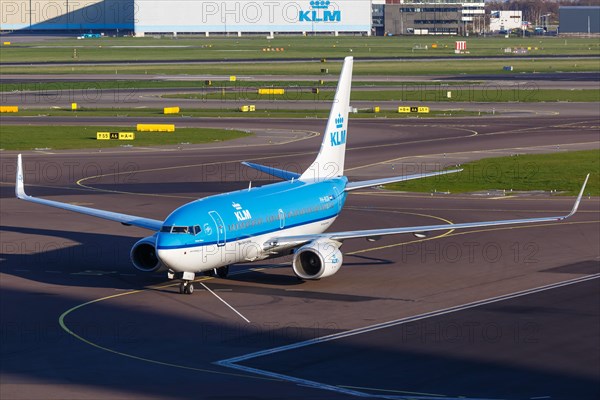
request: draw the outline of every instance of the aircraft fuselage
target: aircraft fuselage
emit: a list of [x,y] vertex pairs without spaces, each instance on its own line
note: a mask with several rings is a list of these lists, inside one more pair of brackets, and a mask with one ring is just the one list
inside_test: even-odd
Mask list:
[[273,253],[265,245],[271,237],[322,233],[331,225],[343,207],[346,197],[345,187],[347,180],[344,176],[320,182],[288,181],[208,197],[183,205],[171,213],[156,236],[157,256],[168,268],[176,272],[200,272],[236,263],[254,261],[289,254],[281,251]]

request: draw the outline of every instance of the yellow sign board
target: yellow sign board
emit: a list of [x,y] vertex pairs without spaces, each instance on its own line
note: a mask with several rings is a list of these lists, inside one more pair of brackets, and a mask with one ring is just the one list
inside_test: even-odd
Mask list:
[[422,106],[418,107],[413,106],[411,107],[405,106],[401,106],[399,107],[398,108],[398,113],[429,113],[431,108]]
[[285,90],[281,88],[259,88],[258,90],[258,94],[261,95],[283,95],[285,92]]
[[18,106],[0,106],[0,113],[17,113],[18,111]]
[[137,131],[144,132],[174,132],[175,130],[175,125],[173,124],[137,124],[136,129]]
[[97,132],[97,135],[96,140],[135,140],[135,133],[133,132]]
[[236,76],[230,76],[229,81],[231,82],[235,82],[237,80]]
[[135,140],[135,133],[133,132],[119,132],[118,135],[118,140]]
[[166,114],[177,114],[180,112],[180,108],[178,107],[165,107],[163,111],[165,115]]
[[109,132],[97,132],[97,135],[96,140],[110,140],[111,138],[111,133]]

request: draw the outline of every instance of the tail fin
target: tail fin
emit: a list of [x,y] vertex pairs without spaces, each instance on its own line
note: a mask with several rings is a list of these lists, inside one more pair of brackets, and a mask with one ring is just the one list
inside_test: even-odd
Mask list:
[[18,154],[17,163],[17,169],[15,189],[15,194],[17,198],[22,199],[28,197],[25,192],[24,187],[23,169],[22,162],[22,158],[21,154]]
[[344,166],[347,132],[348,117],[351,88],[353,61],[353,57],[345,57],[332,107],[330,113],[320,150],[316,159],[306,171],[300,176],[300,180],[310,181],[314,180],[319,181],[331,178],[342,176],[344,172]]

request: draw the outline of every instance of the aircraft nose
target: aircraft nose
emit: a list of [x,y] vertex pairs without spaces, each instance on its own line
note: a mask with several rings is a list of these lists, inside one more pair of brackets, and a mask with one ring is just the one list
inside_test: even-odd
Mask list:
[[190,256],[181,235],[162,232],[163,233],[158,233],[156,241],[156,255],[166,267],[176,272],[183,272],[190,271],[193,267]]
[[170,233],[164,233],[158,232],[156,239],[156,255],[164,265],[173,270],[177,270],[177,264],[175,254],[172,249],[168,248],[172,245],[170,238],[169,239]]

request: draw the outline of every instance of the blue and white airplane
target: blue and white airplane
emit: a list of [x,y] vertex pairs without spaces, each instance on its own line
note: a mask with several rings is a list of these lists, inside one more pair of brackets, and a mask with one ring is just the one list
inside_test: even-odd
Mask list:
[[284,181],[255,188],[251,188],[195,200],[176,209],[164,221],[106,211],[27,196],[24,190],[22,159],[19,154],[16,181],[16,195],[19,199],[80,213],[150,230],[153,234],[138,241],[133,247],[130,254],[133,265],[139,270],[148,272],[167,271],[169,279],[181,279],[180,292],[191,295],[196,272],[215,273],[220,277],[226,277],[231,264],[250,262],[293,254],[292,268],[297,277],[304,280],[313,280],[331,276],[340,270],[343,258],[340,248],[345,240],[357,238],[375,239],[385,235],[412,233],[419,236],[432,231],[564,220],[576,212],[587,182],[587,177],[570,213],[562,216],[423,226],[332,232],[325,232],[339,215],[349,191],[396,182],[458,172],[454,170],[372,180],[352,183],[343,175],[352,74],[353,58],[348,56],[344,62],[320,150],[315,160],[304,173],[300,174],[247,162],[247,166],[282,179]]

